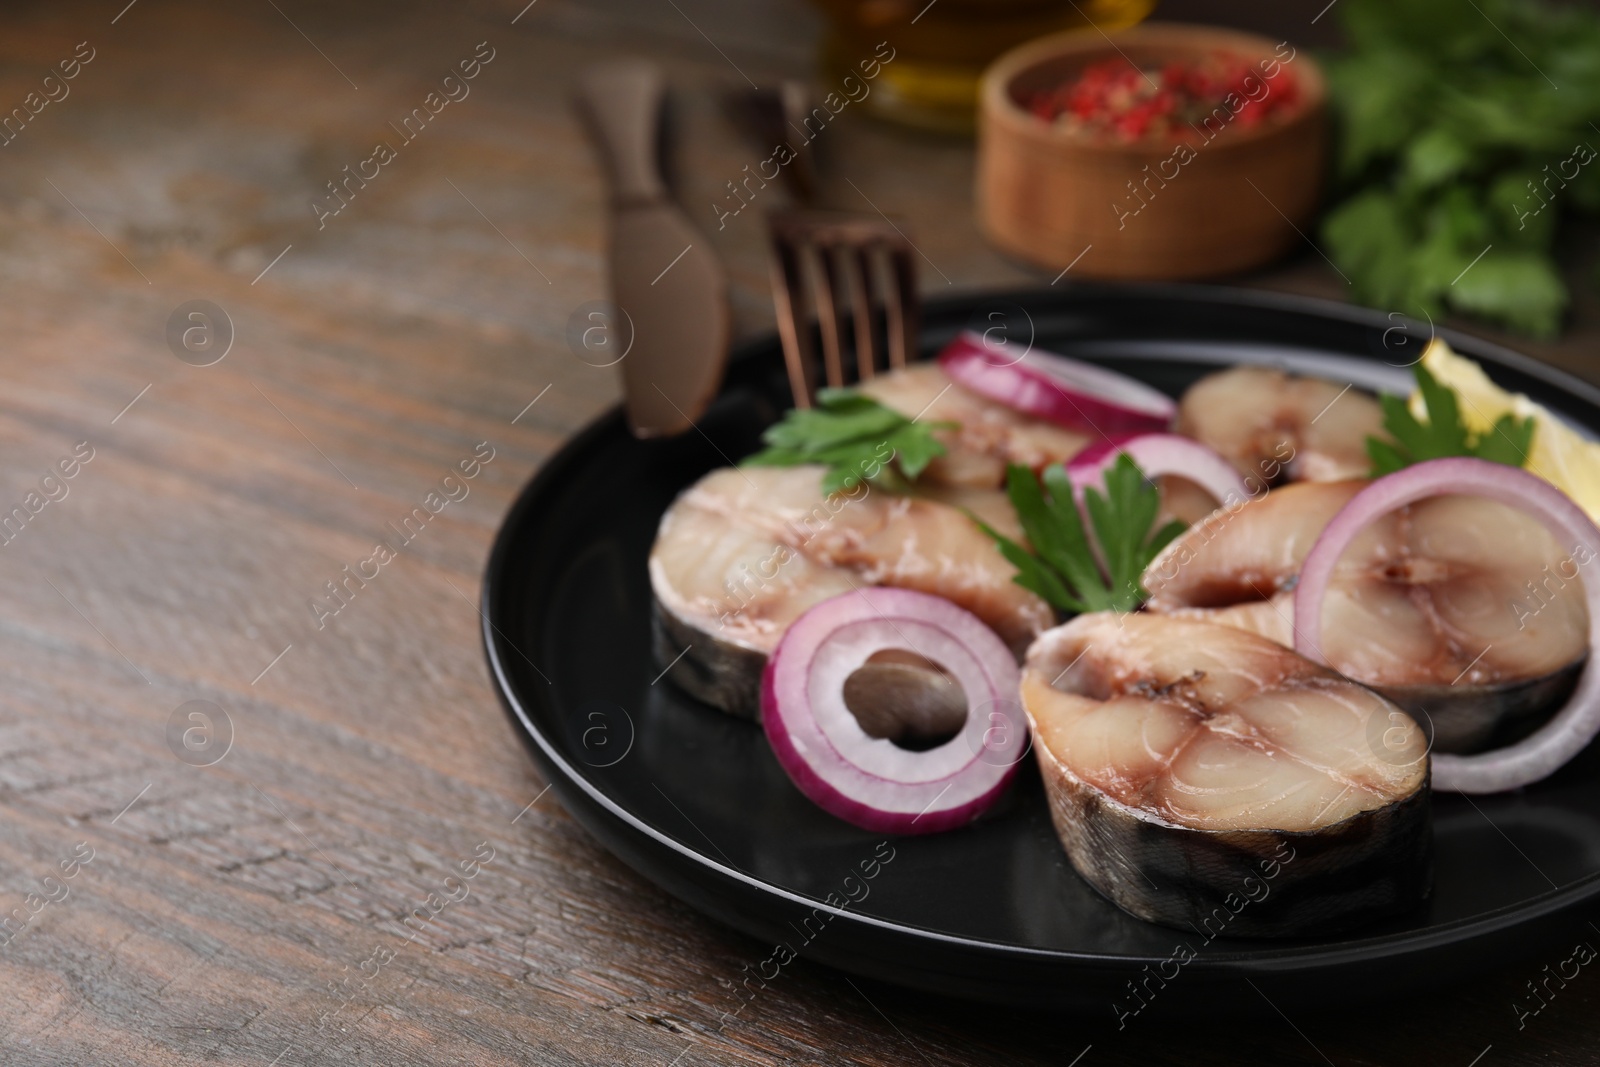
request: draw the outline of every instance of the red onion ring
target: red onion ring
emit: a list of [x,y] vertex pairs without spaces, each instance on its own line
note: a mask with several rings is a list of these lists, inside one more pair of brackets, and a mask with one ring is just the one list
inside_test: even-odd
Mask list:
[[[1593,557],[1600,549],[1600,530],[1581,507],[1550,483],[1522,469],[1473,458],[1457,457],[1425,461],[1378,479],[1353,497],[1326,527],[1302,565],[1294,600],[1295,651],[1325,665],[1320,649],[1322,603],[1337,562],[1359,532],[1377,518],[1422,499],[1449,493],[1484,497],[1518,508],[1541,520],[1562,547],[1576,555],[1581,549]],[[1491,793],[1517,788],[1546,778],[1580,752],[1600,730],[1600,649],[1600,582],[1588,576],[1583,583],[1590,622],[1590,655],[1581,680],[1565,707],[1536,733],[1509,747],[1471,756],[1433,755],[1433,788],[1464,793]]]
[[[1018,701],[1020,677],[1013,655],[998,636],[973,614],[942,598],[904,589],[872,587],[834,597],[808,610],[790,625],[764,668],[761,699],[763,726],[777,758],[797,787],[819,806],[847,822],[875,832],[932,833],[966,824],[994,803],[1016,772],[1027,726]],[[844,681],[874,653],[888,648],[911,650],[946,669],[965,690],[970,711],[957,737],[925,752],[910,751],[866,734],[843,700]]]
[[1104,368],[1030,347],[1022,357],[1013,359],[999,346],[987,346],[982,336],[966,330],[939,354],[940,366],[949,378],[971,391],[1024,413],[1073,429],[1105,434],[1166,430],[1177,412],[1176,403],[1168,396],[1139,381]]
[[1088,487],[1101,488],[1105,472],[1120,453],[1127,453],[1149,480],[1166,475],[1184,478],[1194,483],[1224,506],[1250,497],[1247,486],[1235,467],[1214,450],[1191,438],[1170,433],[1148,433],[1109,439],[1085,447],[1068,462],[1066,469],[1075,491],[1080,494]]

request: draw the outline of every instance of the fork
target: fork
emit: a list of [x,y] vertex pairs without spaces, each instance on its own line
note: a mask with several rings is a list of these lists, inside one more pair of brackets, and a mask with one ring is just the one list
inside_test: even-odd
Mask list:
[[845,311],[854,322],[849,346],[854,352],[853,382],[874,378],[886,353],[888,368],[904,368],[917,336],[919,310],[911,241],[891,222],[863,214],[789,209],[767,216],[774,253],[772,276],[778,327],[796,408],[808,408],[814,404],[817,370],[808,306],[814,305],[822,352],[822,370],[827,386],[847,385]]

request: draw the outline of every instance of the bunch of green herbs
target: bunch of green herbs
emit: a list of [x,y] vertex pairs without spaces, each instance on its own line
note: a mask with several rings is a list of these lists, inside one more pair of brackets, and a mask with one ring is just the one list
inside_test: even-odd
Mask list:
[[1523,0],[1342,0],[1339,7],[1350,49],[1326,63],[1338,133],[1337,175],[1346,196],[1322,221],[1324,247],[1362,302],[1420,319],[1450,311],[1477,316],[1534,336],[1556,335],[1570,296],[1552,255],[1560,215],[1600,211],[1600,13],[1584,6]]

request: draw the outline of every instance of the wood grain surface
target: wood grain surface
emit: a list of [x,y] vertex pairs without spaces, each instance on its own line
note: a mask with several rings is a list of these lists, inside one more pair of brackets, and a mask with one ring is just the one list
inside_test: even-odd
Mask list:
[[[811,72],[820,26],[801,4],[692,0],[312,4],[304,0],[10,3],[0,15],[0,113],[26,108],[0,156],[0,518],[22,508],[0,548],[0,915],[0,1060],[7,1064],[809,1064],[1476,1063],[1594,1062],[1597,977],[1574,979],[1520,1032],[1512,1005],[1539,967],[1523,966],[1440,996],[1288,1019],[1260,1004],[1251,1023],[1205,1025],[1032,1015],[940,1002],[798,962],[736,1018],[724,1021],[740,971],[768,950],[671,900],[599,849],[542,789],[490,690],[478,639],[477,584],[489,541],[516,491],[563,440],[618,399],[615,375],[576,359],[566,339],[573,310],[605,295],[600,173],[569,103],[576,72],[597,58],[644,53],[663,61],[671,80],[670,170],[679,197],[729,268],[738,336],[771,327],[759,203],[715,229],[724,184],[764,157],[730,118],[730,92]],[[971,145],[881,127],[846,113],[818,141],[826,202],[904,217],[922,253],[925,292],[1048,281],[1007,263],[979,241],[970,215]],[[482,442],[494,457],[369,581],[345,577]],[[210,367],[179,360],[166,336],[175,308],[209,300],[231,321],[232,347]],[[482,46],[494,58],[408,142],[393,128]],[[1311,250],[1249,284],[1336,295],[1338,279]],[[1589,297],[1565,341],[1525,349],[1587,371],[1600,328]],[[332,215],[327,185],[369,158],[386,141],[394,155]],[[77,447],[93,451],[70,479],[46,476]],[[332,581],[348,591],[336,615],[313,607]],[[59,77],[83,41],[94,58]],[[1600,934],[1576,923],[1571,942]]]

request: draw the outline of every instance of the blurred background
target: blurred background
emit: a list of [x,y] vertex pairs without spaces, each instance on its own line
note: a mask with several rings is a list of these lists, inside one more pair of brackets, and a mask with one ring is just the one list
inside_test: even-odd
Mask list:
[[[663,150],[673,193],[730,270],[737,337],[770,323],[765,235],[754,214],[716,226],[729,181],[769,154],[739,115],[739,93],[796,78],[822,93],[840,50],[885,26],[930,30],[889,67],[870,107],[851,107],[817,142],[820,205],[868,211],[867,200],[905,222],[926,255],[923,283],[935,287],[1032,283],[1055,271],[1023,268],[974,237],[974,143],[895,122],[867,121],[869,109],[915,113],[915,103],[893,108],[888,77],[913,68],[919,46],[974,66],[1021,35],[1098,15],[1110,24],[1135,20],[1151,6],[1144,2],[969,4],[940,0],[912,27],[918,4],[835,0],[710,6],[537,1],[512,26],[487,4],[375,9],[344,3],[301,13],[269,4],[233,12],[139,0],[114,24],[77,6],[10,5],[2,76],[16,104],[85,38],[99,52],[69,89],[4,150],[11,264],[38,264],[29,240],[62,224],[112,284],[143,283],[44,179],[51,178],[140,269],[166,256],[175,270],[217,271],[247,283],[289,243],[296,246],[268,275],[277,289],[338,306],[340,317],[408,315],[491,342],[563,347],[568,313],[604,291],[602,188],[595,153],[571,104],[575,79],[588,64],[623,55],[647,55],[666,65],[670,87]],[[1230,281],[1337,296],[1359,295],[1412,317],[1448,303],[1371,283],[1321,229],[1328,211],[1363,187],[1329,163],[1330,182],[1301,242],[1261,271],[1235,272]],[[310,202],[385,135],[491,29],[519,45],[471,84],[472,98],[451,108],[323,230]],[[1152,20],[1228,24],[1335,57],[1347,11],[1383,11],[1370,2],[1222,4],[1169,0],[1148,13]],[[1594,312],[1594,229],[1580,224],[1594,195],[1572,194],[1543,214],[1566,290],[1559,322],[1580,328]],[[1415,60],[1482,39],[1514,57],[1516,46],[1472,7],[1421,4],[1424,31],[1437,20],[1436,45],[1377,57],[1396,85],[1431,76]],[[1529,178],[1571,153],[1552,142],[1515,152]],[[554,367],[557,387],[578,395],[588,368],[570,361]],[[1544,327],[1522,346],[1572,366]],[[1577,112],[1557,123],[1562,145],[1589,125]],[[979,42],[962,36],[963,19],[996,31]],[[1548,95],[1583,102],[1587,81]],[[1477,318],[1490,334],[1509,323],[1493,312]],[[1327,252],[1355,284],[1347,285],[1316,249]],[[526,259],[484,222],[484,215],[513,240]],[[1354,70],[1350,82],[1371,82],[1371,70]],[[1482,171],[1460,179],[1488,183]]]

